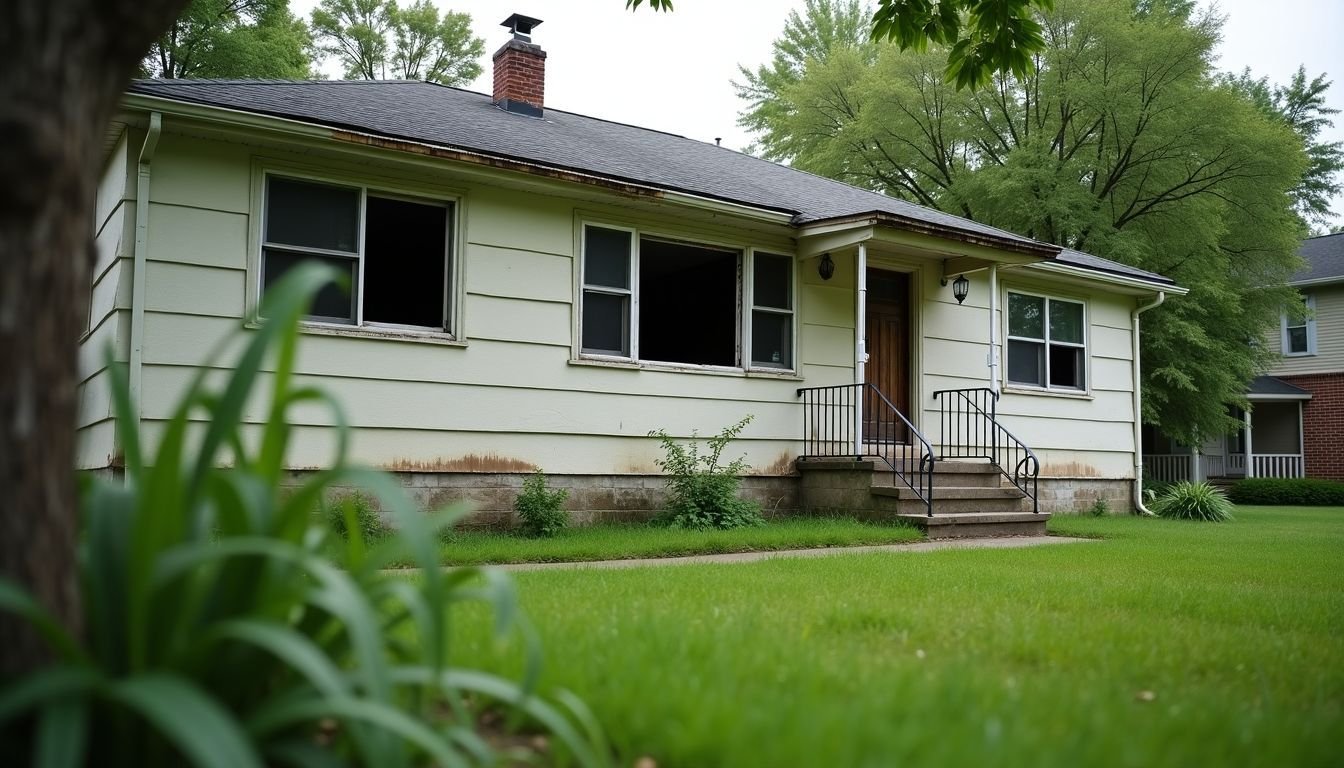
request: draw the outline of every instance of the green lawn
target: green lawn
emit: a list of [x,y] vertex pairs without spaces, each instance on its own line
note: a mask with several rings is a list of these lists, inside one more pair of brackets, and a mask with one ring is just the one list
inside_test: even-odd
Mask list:
[[816,547],[853,546],[917,541],[924,537],[917,529],[905,526],[864,523],[849,519],[819,518],[797,518],[774,521],[765,526],[724,531],[696,531],[659,528],[643,525],[608,525],[570,528],[551,539],[530,539],[505,533],[482,531],[457,531],[442,547],[443,561],[457,565],[497,563],[584,561],[776,550]]
[[[1339,765],[1344,703],[1344,509],[1239,509],[1236,521],[1217,525],[1131,518],[1054,518],[1054,532],[1107,537],[1104,541],[1013,550],[960,550],[769,561],[745,564],[523,573],[516,576],[523,600],[545,643],[544,687],[565,687],[584,697],[605,724],[624,766],[647,754],[661,766],[775,766],[1006,765],[1053,766]],[[453,653],[457,660],[517,674],[516,649],[490,643],[484,612],[457,614]]]

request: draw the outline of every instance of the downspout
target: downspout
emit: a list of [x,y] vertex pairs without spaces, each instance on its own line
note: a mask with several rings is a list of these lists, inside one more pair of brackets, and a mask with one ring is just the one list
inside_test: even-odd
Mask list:
[[1148,304],[1139,306],[1131,312],[1132,326],[1133,409],[1134,469],[1134,503],[1137,512],[1142,515],[1153,516],[1152,512],[1144,506],[1143,497],[1141,381],[1140,340],[1140,314],[1161,305],[1165,300],[1165,291],[1159,291],[1155,300]]
[[996,396],[1000,391],[1000,385],[999,366],[1000,362],[999,337],[999,321],[997,267],[997,263],[991,263],[988,272],[990,296],[989,311],[989,350],[987,362],[989,370],[990,388]]
[[162,122],[161,112],[150,112],[147,133],[138,158],[138,172],[136,189],[135,232],[133,259],[130,342],[129,347],[129,389],[135,413],[135,427],[138,433],[142,409],[141,401],[145,312],[149,194],[152,162],[161,132]]
[[867,261],[866,244],[859,243],[856,259],[856,274],[855,357],[855,382],[856,386],[854,437],[854,455],[859,458],[864,455],[862,428],[864,391],[862,386],[866,381],[866,364],[868,357],[866,350],[866,265]]

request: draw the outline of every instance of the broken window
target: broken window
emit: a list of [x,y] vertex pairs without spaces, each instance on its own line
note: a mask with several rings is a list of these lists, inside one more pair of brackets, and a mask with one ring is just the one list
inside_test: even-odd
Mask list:
[[309,318],[317,321],[440,331],[449,329],[450,203],[406,198],[370,190],[366,188],[267,175],[261,272],[262,293],[299,263],[314,261],[333,267],[346,278],[343,285],[325,286],[315,299]]

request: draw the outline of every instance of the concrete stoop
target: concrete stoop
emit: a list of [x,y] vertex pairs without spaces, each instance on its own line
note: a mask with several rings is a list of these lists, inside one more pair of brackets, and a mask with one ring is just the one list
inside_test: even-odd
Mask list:
[[936,463],[933,479],[933,515],[929,516],[924,502],[893,473],[889,464],[880,458],[800,459],[797,464],[801,477],[800,501],[805,509],[823,512],[840,512],[871,520],[900,520],[920,528],[930,539],[1045,535],[1049,513],[1032,513],[1029,499],[1004,479],[997,469],[988,463],[969,461],[941,461]]

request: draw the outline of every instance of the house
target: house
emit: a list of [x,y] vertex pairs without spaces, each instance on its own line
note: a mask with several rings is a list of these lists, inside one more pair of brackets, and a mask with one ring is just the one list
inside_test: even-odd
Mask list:
[[[300,348],[299,373],[342,399],[354,428],[353,458],[396,472],[426,506],[467,498],[485,515],[507,514],[523,474],[539,467],[571,492],[571,507],[597,519],[640,517],[657,508],[663,483],[650,430],[707,435],[750,414],[755,419],[735,447],[753,466],[744,491],[778,511],[846,503],[837,486],[867,479],[805,481],[806,470],[850,463],[901,488],[889,504],[947,513],[1005,496],[1024,513],[1074,510],[1104,498],[1116,509],[1130,506],[1137,473],[1138,312],[1184,291],[1167,278],[832,181],[703,142],[553,109],[544,104],[545,52],[529,38],[536,21],[514,16],[506,23],[515,33],[495,54],[491,96],[422,82],[137,81],[110,130],[97,207],[98,259],[84,350],[78,461],[87,469],[113,467],[117,458],[101,352],[109,343],[129,365],[142,433],[152,443],[173,401],[216,341],[252,318],[266,287],[301,259],[316,259],[350,275],[352,292],[331,288],[318,297]],[[331,446],[330,421],[305,412],[290,463],[296,474],[321,466]],[[979,477],[972,455],[992,454],[1007,476]],[[933,460],[941,483],[965,480],[929,505]]]
[[1303,317],[1284,311],[1278,328],[1264,341],[1278,358],[1271,370],[1253,380],[1246,394],[1250,410],[1232,409],[1246,426],[1235,433],[1210,440],[1196,452],[1149,430],[1146,436],[1145,467],[1151,476],[1163,480],[1226,480],[1253,477],[1344,479],[1344,232],[1308,238],[1298,251],[1306,265],[1287,283],[1300,291],[1308,311]]

